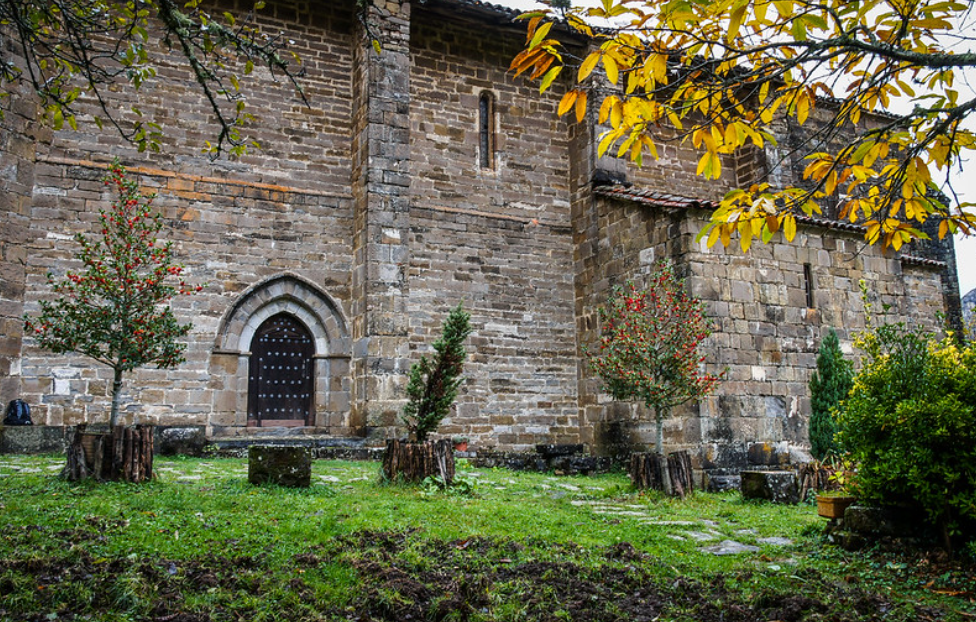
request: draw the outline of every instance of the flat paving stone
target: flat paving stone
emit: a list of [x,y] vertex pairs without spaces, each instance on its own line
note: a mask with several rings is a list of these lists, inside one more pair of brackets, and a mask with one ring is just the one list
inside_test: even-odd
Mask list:
[[749,528],[747,529],[741,529],[734,531],[735,535],[740,536],[754,536],[758,535],[758,531],[755,529]]
[[679,520],[647,520],[642,522],[642,524],[660,526],[693,526],[699,523],[695,521]]
[[701,547],[699,550],[719,556],[730,555],[745,553],[759,552],[759,547],[745,544],[731,540],[725,540],[716,545],[705,547]]
[[698,542],[707,542],[716,540],[721,535],[716,533],[703,532],[699,531],[683,531],[682,534]]
[[793,542],[791,539],[783,537],[768,537],[766,538],[758,538],[757,542],[774,546],[789,546],[793,544]]

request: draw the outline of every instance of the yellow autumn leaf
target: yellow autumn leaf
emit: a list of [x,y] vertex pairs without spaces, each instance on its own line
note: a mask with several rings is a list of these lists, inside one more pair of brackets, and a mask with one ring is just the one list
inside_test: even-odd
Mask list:
[[580,91],[571,90],[564,94],[557,109],[557,115],[561,116],[567,113],[573,106]]
[[589,76],[600,60],[601,54],[599,51],[595,51],[590,53],[580,66],[578,73],[577,81],[581,82]]
[[608,80],[613,84],[617,84],[619,77],[617,62],[615,61],[613,57],[607,54],[602,57]]
[[791,214],[785,214],[783,222],[783,230],[786,240],[792,242],[796,234],[797,228],[795,217]]
[[582,122],[585,118],[587,106],[587,93],[581,91],[577,96],[575,102],[575,114],[577,122]]

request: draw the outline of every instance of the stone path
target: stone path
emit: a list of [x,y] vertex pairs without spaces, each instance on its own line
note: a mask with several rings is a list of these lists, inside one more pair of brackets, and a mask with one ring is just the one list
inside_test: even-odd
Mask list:
[[785,548],[793,545],[792,539],[783,537],[760,537],[756,529],[736,529],[731,525],[708,519],[694,520],[671,520],[656,518],[647,506],[632,504],[613,504],[599,501],[581,500],[573,500],[570,504],[582,508],[587,508],[596,515],[636,520],[639,524],[666,528],[665,536],[675,541],[688,541],[704,544],[698,550],[720,556],[759,552],[762,545]]

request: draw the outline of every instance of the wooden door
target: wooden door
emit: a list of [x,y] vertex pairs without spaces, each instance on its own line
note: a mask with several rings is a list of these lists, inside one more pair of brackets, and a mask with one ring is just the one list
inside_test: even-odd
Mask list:
[[279,314],[268,319],[259,327],[252,340],[250,348],[248,415],[248,426],[289,426],[293,427],[311,425],[314,402],[314,344],[311,334],[297,319],[287,314]]

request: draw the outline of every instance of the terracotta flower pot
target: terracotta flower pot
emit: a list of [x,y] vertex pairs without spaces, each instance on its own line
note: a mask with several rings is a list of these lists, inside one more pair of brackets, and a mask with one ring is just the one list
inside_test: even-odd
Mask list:
[[855,502],[856,498],[852,496],[822,495],[816,496],[817,504],[818,514],[823,517],[834,519],[843,518],[844,510]]

